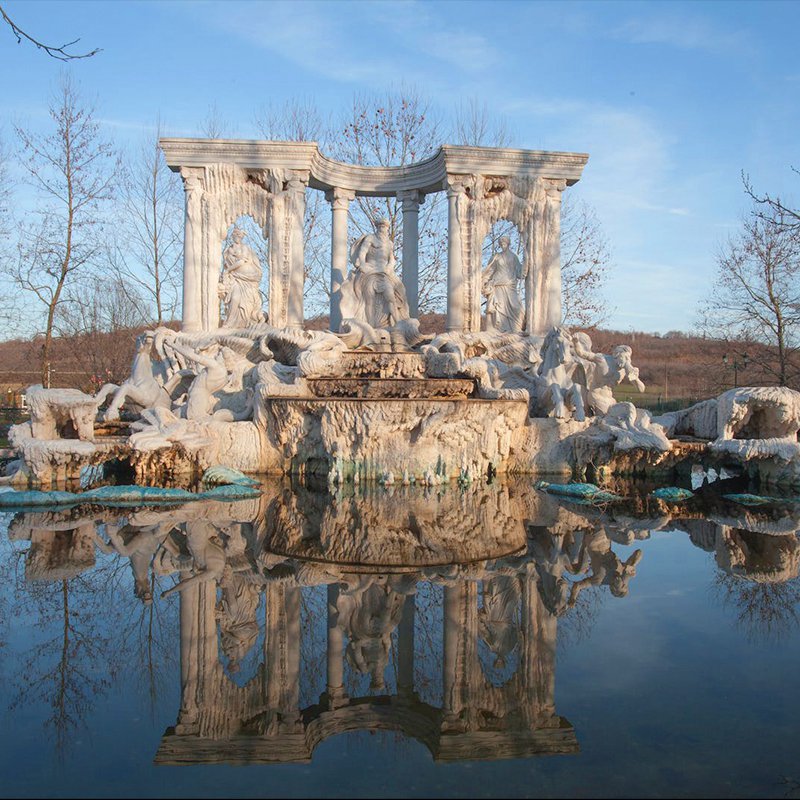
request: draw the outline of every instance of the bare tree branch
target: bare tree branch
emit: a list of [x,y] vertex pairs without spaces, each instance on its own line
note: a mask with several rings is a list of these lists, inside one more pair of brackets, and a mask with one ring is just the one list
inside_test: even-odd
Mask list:
[[28,41],[51,57],[64,62],[68,61],[89,58],[103,51],[100,47],[89,52],[81,54],[69,53],[67,50],[76,44],[81,40],[79,38],[59,46],[47,45],[33,37],[17,25],[8,15],[4,9],[0,5],[0,15],[4,21],[11,29],[19,45],[24,40]]

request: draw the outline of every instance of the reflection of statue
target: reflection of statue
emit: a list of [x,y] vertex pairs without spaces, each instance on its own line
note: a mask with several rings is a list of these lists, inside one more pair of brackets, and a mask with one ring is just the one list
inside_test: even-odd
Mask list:
[[572,584],[569,603],[573,607],[581,591],[588,586],[598,586],[607,585],[614,597],[624,597],[628,594],[630,579],[636,575],[636,567],[642,557],[642,549],[636,549],[626,561],[622,561],[611,548],[611,541],[603,530],[588,535],[584,540],[582,550],[584,554],[588,554],[590,570],[590,575]]
[[404,287],[394,270],[395,260],[392,241],[389,235],[389,222],[383,218],[376,223],[375,233],[362,235],[352,246],[350,256],[353,268],[342,286],[341,312],[343,320],[354,319],[378,329],[392,327],[399,322],[411,318]]
[[343,583],[338,604],[341,624],[349,639],[346,654],[349,663],[360,672],[371,674],[371,689],[384,689],[384,673],[388,664],[392,633],[399,623],[402,616],[405,595],[414,592],[415,580],[406,581],[403,576],[365,576],[359,577],[357,582],[350,587]]
[[479,627],[481,636],[496,657],[494,667],[499,670],[504,669],[507,656],[512,653],[517,646],[519,637],[519,604],[521,595],[519,582],[516,576],[499,575],[485,582],[483,589],[483,606],[479,611]]
[[217,605],[217,615],[219,620],[221,649],[229,660],[229,670],[233,673],[238,672],[240,664],[257,640],[259,629],[256,617],[260,598],[260,586],[252,582],[247,574],[231,574],[227,576],[223,573],[221,584],[221,598]]
[[502,235],[499,240],[500,251],[494,254],[482,274],[482,292],[487,299],[487,330],[501,332],[517,332],[522,330],[524,317],[523,307],[517,289],[517,282],[525,277],[525,272],[517,256],[509,250],[510,238]]
[[243,243],[245,232],[235,227],[231,235],[233,242],[223,252],[223,271],[219,286],[219,294],[225,304],[225,319],[221,327],[228,328],[244,328],[264,321],[260,288],[262,269],[258,259],[252,249]]

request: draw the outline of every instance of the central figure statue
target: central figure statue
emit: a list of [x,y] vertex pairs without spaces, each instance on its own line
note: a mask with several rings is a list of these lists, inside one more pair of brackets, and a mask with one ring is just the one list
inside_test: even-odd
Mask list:
[[350,258],[353,268],[341,288],[341,310],[343,320],[353,319],[378,329],[394,327],[398,322],[411,318],[404,285],[395,272],[395,259],[392,240],[389,235],[389,221],[381,218],[375,225],[375,233],[362,235],[351,247]]

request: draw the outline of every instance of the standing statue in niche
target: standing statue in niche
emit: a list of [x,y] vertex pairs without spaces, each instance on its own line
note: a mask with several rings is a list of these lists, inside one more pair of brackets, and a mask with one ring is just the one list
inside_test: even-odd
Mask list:
[[395,272],[395,259],[392,240],[389,236],[389,221],[381,218],[375,225],[375,233],[362,235],[351,247],[350,257],[353,268],[342,286],[341,308],[343,320],[353,319],[377,329],[392,328],[400,322],[411,318],[404,286]]
[[260,284],[262,276],[262,269],[259,261],[253,250],[243,242],[246,232],[235,226],[231,235],[233,242],[223,252],[223,271],[219,284],[218,292],[225,306],[225,317],[222,328],[245,328],[264,321]]
[[517,288],[517,283],[525,277],[526,272],[517,256],[510,249],[510,239],[507,235],[499,238],[499,252],[494,253],[482,274],[482,294],[487,298],[486,317],[486,329],[490,332],[519,332],[523,330],[524,310]]

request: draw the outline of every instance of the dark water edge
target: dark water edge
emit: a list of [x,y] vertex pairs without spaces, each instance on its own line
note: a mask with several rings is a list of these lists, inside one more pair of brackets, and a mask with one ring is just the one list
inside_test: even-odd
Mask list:
[[[361,653],[374,654],[379,626],[390,641],[382,688],[371,688],[372,676],[344,658],[344,686],[350,697],[384,697],[399,708],[403,701],[402,618],[414,596],[413,708],[437,715],[427,741],[447,744],[458,760],[445,761],[425,744],[398,730],[362,729],[323,736],[306,763],[165,765],[154,763],[178,721],[187,686],[181,675],[181,603],[189,607],[188,593],[159,597],[180,575],[167,573],[152,580],[154,602],[146,606],[135,594],[130,557],[96,548],[92,565],[73,574],[59,562],[32,576],[30,549],[56,536],[73,543],[77,528],[43,531],[23,539],[14,514],[0,514],[0,796],[463,797],[800,797],[797,667],[800,653],[796,531],[781,534],[784,573],[763,565],[778,536],[757,531],[764,515],[730,520],[728,505],[650,534],[623,515],[531,499],[541,517],[525,519],[523,555],[507,521],[520,514],[512,499],[491,495],[490,521],[508,515],[486,540],[488,560],[472,549],[456,576],[436,556],[454,552],[446,537],[425,549],[426,564],[369,566],[360,538],[412,508],[419,541],[432,542],[433,531],[458,529],[460,514],[486,513],[482,496],[448,506],[439,499],[427,518],[418,498],[355,500],[341,519],[324,502],[311,514],[314,497],[300,495],[297,506],[320,526],[293,540],[291,525],[271,506],[263,520],[232,520],[230,508],[173,515],[173,540],[213,523],[237,580],[264,579],[252,617],[258,624],[235,657],[219,638],[219,678],[226,687],[257,681],[278,663],[277,640],[299,630],[298,669],[291,693],[258,705],[271,743],[289,741],[279,728],[296,709],[295,730],[310,725],[326,689],[327,607],[332,596],[356,598],[342,645],[361,636]],[[562,718],[574,733],[576,753],[474,759],[462,728],[496,729],[495,719],[474,691],[459,714],[444,714],[447,681],[465,682],[463,663],[449,673],[443,644],[447,596],[475,601],[467,616],[480,685],[504,692],[503,723],[514,748],[544,719]],[[569,607],[569,589],[611,564],[636,563],[625,592],[611,592],[612,582],[588,583]],[[588,567],[555,587],[557,557],[578,560],[583,552]],[[344,527],[338,556],[320,568],[318,545],[330,542],[337,523]],[[276,621],[291,582],[297,593],[296,627]],[[732,568],[729,556],[736,542],[752,556],[744,570]],[[533,680],[518,684],[526,651],[536,667]],[[535,647],[523,622],[526,607],[539,624]],[[109,517],[92,522],[92,531],[107,545]],[[522,707],[535,709],[536,723],[515,716]],[[225,599],[212,581],[205,602]],[[355,547],[359,568],[340,563]],[[197,742],[186,733],[186,753],[198,753]],[[274,538],[267,558],[262,524]],[[197,569],[181,550],[176,565]],[[354,616],[370,607],[361,633]],[[276,494],[281,509],[295,501]],[[542,655],[550,641],[554,657]],[[649,520],[639,504],[639,522]]]

